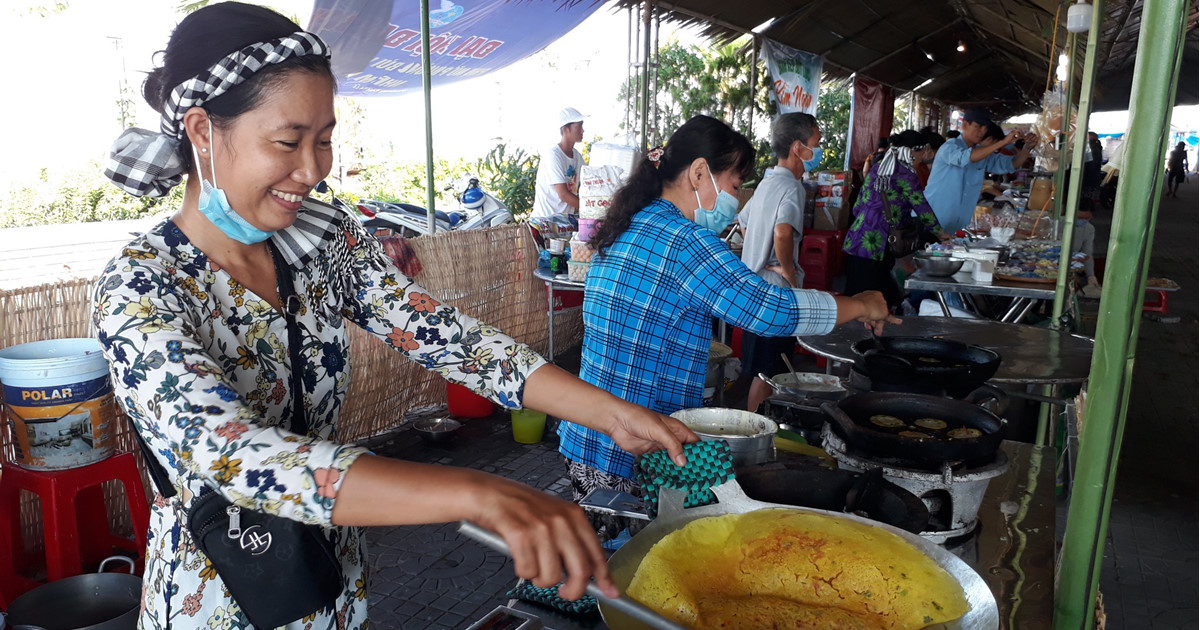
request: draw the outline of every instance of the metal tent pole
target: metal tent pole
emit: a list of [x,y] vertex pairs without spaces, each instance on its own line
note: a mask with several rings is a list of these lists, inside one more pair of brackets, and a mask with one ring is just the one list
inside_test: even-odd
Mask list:
[[432,80],[431,69],[430,42],[429,0],[420,0],[421,20],[422,55],[422,77],[425,117],[426,167],[426,175],[427,233],[432,235],[435,231],[435,203],[433,141],[431,97]]
[[1110,281],[1104,284],[1089,382],[1089,392],[1075,482],[1073,486],[1055,596],[1055,630],[1083,630],[1093,627],[1095,598],[1132,378],[1148,257],[1160,199],[1163,176],[1162,159],[1167,146],[1171,110],[1179,71],[1190,0],[1145,0],[1135,61],[1127,138],[1138,139],[1128,143],[1115,204],[1109,255],[1112,269],[1127,270],[1133,282]]
[[650,31],[652,7],[651,0],[644,0],[643,5],[643,23],[644,27],[643,54],[643,79],[641,87],[641,106],[640,147],[644,148],[648,146],[649,99],[650,59],[651,35]]

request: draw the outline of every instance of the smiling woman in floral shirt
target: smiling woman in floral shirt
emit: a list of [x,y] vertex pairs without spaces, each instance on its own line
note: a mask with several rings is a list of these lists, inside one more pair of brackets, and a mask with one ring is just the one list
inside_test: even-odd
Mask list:
[[[397,269],[354,217],[306,197],[332,167],[333,83],[325,43],[268,9],[230,2],[205,7],[185,17],[172,36],[160,66],[147,78],[146,99],[163,114],[161,135],[130,129],[115,143],[106,175],[131,194],[164,194],[188,174],[183,204],[176,215],[128,244],[105,270],[94,293],[94,319],[120,401],[178,492],[173,498],[156,496],[152,510],[139,628],[247,628],[252,627],[185,526],[187,506],[202,492],[213,490],[240,506],[319,526],[342,558],[343,590],[336,600],[288,629],[367,628],[367,575],[361,526],[444,522],[466,519],[499,533],[513,550],[515,572],[543,587],[569,574],[562,596],[578,598],[590,576],[615,595],[599,543],[579,508],[517,483],[474,471],[390,460],[340,442],[336,423],[349,382],[349,324],[365,329],[425,367],[511,408],[529,407],[588,424],[638,453],[665,447],[682,464],[681,440],[697,439],[678,422],[624,401],[572,377],[497,330],[439,301]],[[274,260],[295,285],[301,365],[292,364]],[[306,433],[290,433],[292,371],[300,369]]]
[[896,259],[888,252],[886,240],[892,227],[906,228],[916,222],[929,236],[931,242],[949,236],[943,234],[938,220],[926,199],[913,165],[933,157],[934,151],[927,136],[915,130],[908,130],[891,137],[889,147],[883,158],[873,164],[864,179],[858,199],[852,211],[853,220],[846,237],[843,249],[849,255],[846,259],[846,295],[854,295],[867,291],[880,291],[894,311],[899,305],[903,295],[891,273]]

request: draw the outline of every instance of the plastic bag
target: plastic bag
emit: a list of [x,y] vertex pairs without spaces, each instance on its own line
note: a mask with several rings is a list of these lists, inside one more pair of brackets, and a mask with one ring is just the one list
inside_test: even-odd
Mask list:
[[[1034,132],[1038,134],[1040,140],[1036,162],[1037,170],[1052,173],[1058,170],[1063,148],[1071,146],[1071,140],[1075,127],[1077,109],[1073,105],[1070,110],[1068,124],[1063,125],[1063,109],[1067,100],[1061,86],[1057,86],[1045,94],[1042,101],[1042,109],[1034,126]],[[1058,141],[1060,134],[1065,134],[1060,145]]]

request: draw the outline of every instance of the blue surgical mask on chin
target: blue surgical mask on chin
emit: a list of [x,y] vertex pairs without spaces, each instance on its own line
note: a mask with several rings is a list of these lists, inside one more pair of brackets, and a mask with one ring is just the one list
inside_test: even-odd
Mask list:
[[821,161],[823,154],[822,148],[820,146],[811,148],[812,153],[812,158],[802,161],[804,166],[805,172],[812,172],[817,168]]
[[[201,190],[198,202],[199,211],[206,217],[226,236],[247,245],[258,243],[268,239],[273,233],[258,229],[235,212],[231,207],[223,190],[215,186],[215,160],[212,155],[216,147],[210,153],[210,167],[213,179],[212,183],[202,179]],[[211,120],[208,125],[211,139]],[[197,160],[197,172],[199,172],[199,161]],[[195,147],[192,154],[196,156]]]
[[698,206],[695,212],[695,222],[701,226],[709,229],[718,234],[733,221],[737,213],[738,202],[736,197],[720,189],[717,185],[710,169],[710,179],[718,194],[712,210],[703,208],[697,190],[695,192]]

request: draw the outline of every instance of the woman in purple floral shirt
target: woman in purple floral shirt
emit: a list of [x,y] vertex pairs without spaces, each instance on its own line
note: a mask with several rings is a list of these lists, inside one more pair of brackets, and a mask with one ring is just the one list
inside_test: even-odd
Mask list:
[[895,259],[887,249],[886,242],[891,226],[907,227],[915,221],[934,238],[942,240],[945,236],[935,214],[927,202],[913,165],[933,157],[935,150],[924,135],[914,129],[892,136],[887,153],[871,167],[864,180],[860,194],[852,212],[853,220],[843,247],[848,256],[845,263],[847,279],[845,291],[848,296],[867,291],[880,291],[894,310],[900,304],[902,293],[891,273]]

